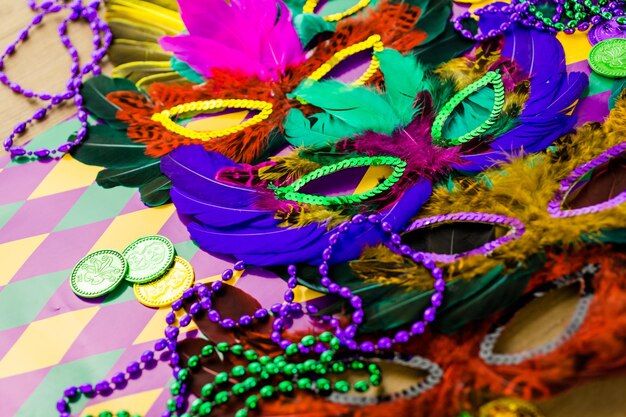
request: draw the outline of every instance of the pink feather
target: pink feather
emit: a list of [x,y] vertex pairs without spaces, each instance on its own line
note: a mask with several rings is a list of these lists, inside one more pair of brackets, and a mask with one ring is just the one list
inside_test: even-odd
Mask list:
[[179,0],[182,17],[189,34],[162,37],[160,41],[163,48],[174,53],[177,58],[187,63],[207,78],[212,77],[212,68],[228,68],[250,76],[257,76],[264,80],[278,80],[287,67],[299,64],[304,58],[304,53],[287,8],[281,0],[231,0],[230,4],[223,0]]

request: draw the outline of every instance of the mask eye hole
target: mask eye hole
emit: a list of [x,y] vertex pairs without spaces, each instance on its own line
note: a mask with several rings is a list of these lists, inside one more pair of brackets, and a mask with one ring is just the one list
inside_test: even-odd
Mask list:
[[309,75],[308,79],[316,81],[332,79],[338,79],[347,84],[351,84],[355,86],[364,85],[378,70],[380,65],[378,59],[372,54],[383,50],[384,46],[379,35],[372,35],[366,40],[347,47],[337,52],[328,60],[313,72]]
[[273,107],[271,103],[256,100],[223,99],[192,102],[179,105],[152,115],[152,120],[159,123],[169,131],[191,139],[206,141],[230,134],[236,133],[265,120],[271,115]]
[[625,202],[626,198],[626,142],[608,150],[595,159],[578,167],[567,176],[561,183],[560,188],[553,199],[549,204],[548,210],[552,217],[570,217],[583,214],[595,213],[609,209]]
[[[529,359],[552,352],[572,337],[583,323],[592,300],[591,280],[600,268],[596,265],[590,265],[577,272],[540,286],[519,301],[490,333],[483,339],[480,349],[480,356],[487,363],[494,365],[512,365],[519,364]],[[527,323],[533,323],[532,330]]]
[[[359,204],[382,194],[394,186],[402,176],[406,167],[406,163],[398,158],[389,156],[377,156],[373,157],[357,157],[345,159],[337,163],[324,166],[309,173],[289,185],[281,187],[270,185],[269,189],[274,191],[275,197],[279,200],[288,200],[308,204],[328,206],[342,206],[352,204]],[[361,188],[361,182],[356,182],[355,178],[362,178],[366,170],[373,168],[388,167],[391,172],[385,177],[380,179],[375,187],[367,189]]]
[[434,119],[431,133],[434,145],[446,147],[458,146],[483,136],[496,121],[502,112],[505,102],[505,92],[502,77],[498,72],[490,71],[485,76],[456,93],[443,107]]
[[519,220],[499,215],[483,213],[454,213],[450,214],[419,219],[412,223],[403,233],[404,242],[415,250],[428,254],[434,261],[448,263],[467,256],[479,254],[487,254],[502,245],[521,236],[524,232],[524,226]]

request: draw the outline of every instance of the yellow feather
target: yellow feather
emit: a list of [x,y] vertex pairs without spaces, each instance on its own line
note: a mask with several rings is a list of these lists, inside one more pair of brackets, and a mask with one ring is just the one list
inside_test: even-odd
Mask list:
[[135,21],[161,30],[170,35],[175,35],[186,29],[178,12],[146,1],[138,0],[109,0],[107,3],[107,10],[105,14],[105,19],[109,20],[118,18]]
[[[547,211],[547,207],[560,185],[560,181],[571,173],[573,169],[594,158],[606,150],[626,140],[626,93],[618,102],[603,125],[587,124],[581,127],[574,133],[562,138],[557,154],[520,155],[512,156],[510,163],[484,173],[485,180],[466,178],[455,181],[451,191],[444,187],[436,188],[431,198],[417,217],[427,217],[440,214],[468,211],[500,214],[519,219],[525,224],[526,233],[519,239],[508,243],[496,249],[488,256],[470,256],[442,267],[447,280],[472,279],[501,264],[505,273],[522,266],[530,256],[552,246],[575,248],[584,244],[583,235],[600,237],[602,230],[624,229],[626,222],[626,203],[599,213],[593,213],[570,218],[552,218]],[[352,267],[364,280],[379,283],[402,285],[412,289],[422,289],[430,274],[417,267],[398,276],[381,273],[388,266],[373,264],[368,257],[371,252],[365,252],[359,261],[352,262]],[[374,249],[383,260],[393,260],[392,255],[380,252],[389,250],[383,247]]]

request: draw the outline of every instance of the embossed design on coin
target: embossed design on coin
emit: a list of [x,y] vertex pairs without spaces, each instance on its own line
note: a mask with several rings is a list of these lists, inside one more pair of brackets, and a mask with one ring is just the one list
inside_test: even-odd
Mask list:
[[147,284],[135,284],[133,288],[136,298],[143,304],[150,307],[161,307],[169,305],[174,301],[182,296],[183,292],[193,284],[194,280],[194,273],[193,268],[189,262],[180,257],[176,256],[172,268],[161,278]]
[[595,45],[591,50],[589,54],[589,64],[594,71],[601,75],[608,77],[617,78],[626,77],[626,39],[616,38],[612,38],[601,42]]
[[74,268],[71,274],[70,283],[72,289],[74,293],[82,297],[89,298],[95,298],[106,294],[114,289],[124,278],[127,272],[127,264],[123,256],[119,252],[112,250],[101,250],[92,253],[84,257]]
[[170,240],[162,236],[154,235],[140,238],[133,242],[122,252],[129,265],[129,272],[126,278],[129,281],[135,283],[146,283],[155,280],[165,273],[171,267],[175,254],[175,250]]

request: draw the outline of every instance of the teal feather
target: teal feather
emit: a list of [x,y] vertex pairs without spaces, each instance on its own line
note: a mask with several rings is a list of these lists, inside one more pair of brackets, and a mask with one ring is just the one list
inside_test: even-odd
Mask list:
[[200,84],[204,83],[204,79],[202,77],[198,72],[194,70],[186,63],[173,56],[170,60],[170,65],[172,69],[180,75],[193,83]]
[[385,84],[385,96],[399,118],[403,126],[409,124],[419,110],[413,106],[417,93],[425,89],[424,77],[425,73],[423,66],[411,55],[405,56],[392,49],[386,49],[374,54],[379,60],[381,72],[383,73]]
[[117,186],[134,187],[138,187],[160,175],[161,175],[160,166],[160,159],[153,159],[153,160],[135,167],[119,169],[104,169],[97,174],[96,181],[98,184],[104,188],[112,188]]
[[89,165],[94,165],[117,169],[130,168],[154,161],[154,159],[144,154],[145,149],[145,145],[133,141],[128,138],[125,132],[113,129],[107,125],[101,124],[102,125],[89,126],[87,139],[78,146],[74,147],[70,152],[73,157],[83,163]]
[[311,80],[305,80],[288,97],[293,98],[299,98],[320,108],[337,119],[342,121],[360,131],[373,131],[385,134],[391,134],[396,127],[402,123],[388,102],[380,95],[364,87],[357,87],[343,84],[337,81],[331,80],[319,82]]
[[[412,50],[416,58],[423,64],[435,67],[456,57],[469,50],[474,46],[474,42],[463,37],[454,28],[452,23],[448,21],[442,33],[427,43],[422,43]],[[473,20],[467,23],[469,29],[475,31],[476,24]]]
[[446,122],[443,131],[443,136],[447,138],[453,138],[461,136],[479,126],[490,117],[490,113],[494,105],[495,91],[489,87],[484,87],[464,99],[455,109]]
[[110,78],[106,76],[99,76],[88,79],[82,86],[80,91],[83,98],[83,103],[87,111],[93,116],[104,121],[112,127],[118,129],[126,129],[126,124],[116,119],[116,113],[120,109],[106,98],[107,94],[118,91],[137,91],[135,84],[129,80],[121,78]]
[[426,33],[427,37],[420,45],[425,45],[436,39],[445,29],[452,10],[452,5],[450,1],[430,0],[413,0],[408,2],[408,3],[419,6],[423,13],[415,26],[415,29]]
[[292,109],[288,114],[284,122],[285,138],[291,145],[299,147],[322,147],[334,143],[338,140],[347,136],[357,133],[357,130],[340,120],[326,113],[319,113],[306,118],[299,109]]
[[327,21],[319,15],[307,13],[302,13],[296,15],[293,19],[293,24],[301,43],[305,49],[309,49],[313,47],[314,40],[318,38],[322,35],[334,32],[335,28],[335,24]]

